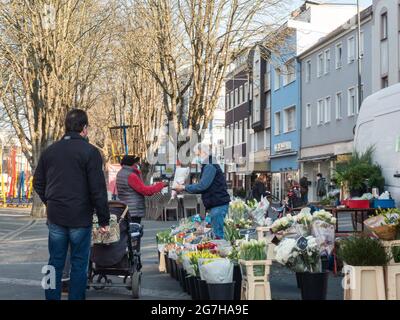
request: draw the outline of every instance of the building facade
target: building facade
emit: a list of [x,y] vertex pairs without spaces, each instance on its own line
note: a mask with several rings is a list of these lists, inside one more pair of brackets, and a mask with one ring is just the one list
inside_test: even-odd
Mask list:
[[226,177],[229,188],[236,192],[240,192],[244,193],[248,190],[250,183],[250,173],[248,167],[248,152],[247,147],[250,110],[250,106],[252,98],[252,87],[249,78],[249,66],[250,54],[245,54],[240,57],[230,66],[230,70],[226,77],[225,86],[225,147],[224,151],[225,169]]
[[[328,185],[334,187],[331,181],[337,161],[343,159],[353,151],[353,143],[354,131],[359,110],[358,93],[358,41],[357,16],[354,17],[322,39],[298,57],[301,67],[301,146],[300,159],[301,175],[305,175],[311,183],[309,191],[309,201],[317,201],[316,190],[316,175],[321,172]],[[360,42],[361,64],[361,100],[372,93],[371,75],[372,55],[372,6],[361,12],[361,35]]]
[[279,198],[284,198],[293,182],[298,182],[300,177],[299,169],[301,116],[301,88],[300,65],[296,57],[313,45],[321,38],[325,36],[356,13],[356,6],[345,4],[324,4],[313,1],[306,1],[301,7],[292,13],[291,17],[280,30],[285,33],[286,41],[271,56],[269,69],[271,80],[271,155],[272,189],[273,194]]
[[372,91],[375,92],[394,84],[398,83],[400,80],[400,0],[373,0],[373,10],[374,14],[372,32],[372,58],[374,63],[372,65]]

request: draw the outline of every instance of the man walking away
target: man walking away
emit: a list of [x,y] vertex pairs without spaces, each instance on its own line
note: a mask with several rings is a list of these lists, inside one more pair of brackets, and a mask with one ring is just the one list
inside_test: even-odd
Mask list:
[[61,140],[48,147],[42,154],[39,160],[34,176],[33,186],[47,208],[47,223],[49,231],[48,245],[49,253],[49,266],[53,266],[56,274],[55,288],[49,288],[44,291],[47,300],[61,300],[61,279],[69,245],[71,250],[70,264],[71,262],[69,300],[84,300],[87,283],[87,276],[91,239],[92,217],[95,210],[101,227],[100,232],[108,232],[110,215],[108,205],[107,192],[103,168],[103,163],[101,155],[97,148],[88,143],[88,117],[84,110],[74,109],[68,112],[65,121],[65,134]]
[[204,144],[198,144],[195,148],[195,153],[199,162],[202,166],[201,171],[201,175],[199,183],[185,186],[179,185],[174,189],[180,192],[185,191],[192,194],[202,194],[202,200],[205,207],[209,212],[211,219],[212,228],[216,238],[223,239],[224,237],[224,220],[229,209],[230,197],[227,191],[227,184],[223,173],[218,163],[212,156],[208,146]]

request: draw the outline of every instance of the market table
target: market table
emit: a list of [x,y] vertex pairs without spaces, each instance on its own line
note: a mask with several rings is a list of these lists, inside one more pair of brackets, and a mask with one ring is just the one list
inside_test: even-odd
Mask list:
[[[325,207],[324,209],[331,212],[333,216],[337,219],[336,223],[335,232],[336,234],[347,233],[360,233],[364,232],[364,221],[370,216],[375,213],[376,209],[374,208],[341,208],[329,207]],[[352,217],[353,229],[355,230],[349,231],[351,230],[341,231],[339,232],[338,227],[339,229],[339,214],[343,214],[346,213],[351,213]],[[357,223],[360,222],[361,224],[361,231],[358,230],[358,226]],[[361,217],[361,220],[358,219]]]

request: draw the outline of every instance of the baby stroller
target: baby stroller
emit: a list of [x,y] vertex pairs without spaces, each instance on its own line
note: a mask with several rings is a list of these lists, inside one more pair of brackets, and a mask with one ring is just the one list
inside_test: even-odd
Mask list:
[[[110,214],[115,214],[119,223],[120,231],[120,241],[109,244],[93,244],[91,252],[88,274],[88,288],[93,287],[96,291],[108,287],[125,287],[130,290],[133,298],[135,299],[139,298],[140,294],[141,278],[142,274],[141,272],[140,241],[143,234],[143,225],[132,222],[127,206],[121,202],[117,201],[109,201]],[[113,284],[111,280],[107,276],[119,276],[123,277],[123,284]]]

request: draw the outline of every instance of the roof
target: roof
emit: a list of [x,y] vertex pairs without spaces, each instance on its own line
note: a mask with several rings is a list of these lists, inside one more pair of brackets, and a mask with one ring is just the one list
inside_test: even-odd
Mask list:
[[[337,28],[327,35],[323,37],[315,44],[302,53],[297,57],[301,58],[307,56],[317,48],[318,48],[324,45],[329,41],[342,33],[343,33],[349,30],[348,25],[353,23],[352,20],[358,15],[355,15],[350,19],[339,27]],[[360,16],[361,22],[365,20],[373,14],[372,5],[360,12]]]

